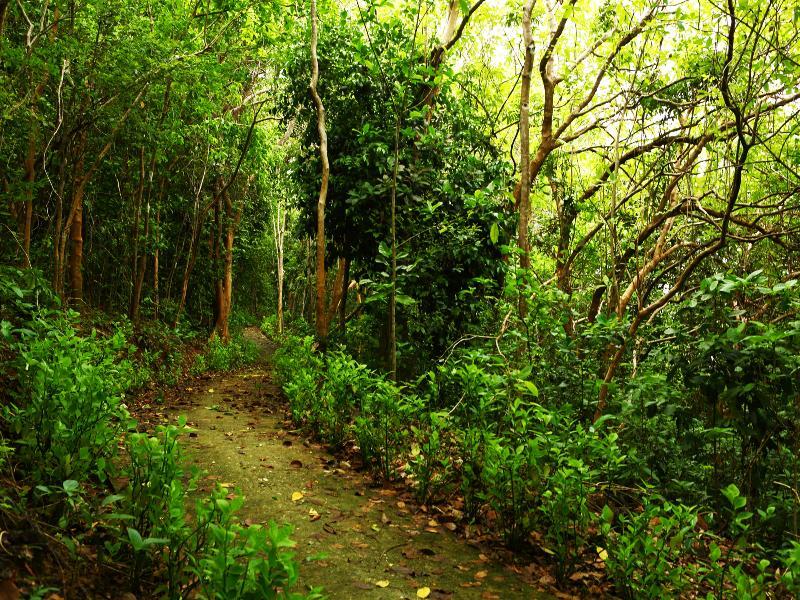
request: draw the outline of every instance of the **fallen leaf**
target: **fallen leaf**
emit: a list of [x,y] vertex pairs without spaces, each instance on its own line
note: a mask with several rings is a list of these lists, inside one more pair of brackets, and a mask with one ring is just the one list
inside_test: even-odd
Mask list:
[[451,531],[455,531],[457,528],[456,524],[452,522],[448,522],[444,523],[445,528]]
[[385,588],[388,587],[390,582],[387,580],[379,580],[375,582],[375,585],[381,588]]
[[296,502],[303,499],[304,495],[302,492],[298,491],[292,493],[291,500],[294,502]]
[[215,389],[214,391],[214,388],[209,388],[208,391],[210,393],[214,393]]
[[485,591],[487,592],[483,592],[481,596],[482,600],[500,600],[500,596],[492,592],[491,592]]
[[302,462],[299,460],[295,459],[290,462],[290,467],[295,468],[302,468]]
[[608,551],[601,547],[597,547],[596,549],[599,556],[601,560],[606,561],[608,557]]
[[488,573],[486,570],[482,570],[475,573],[475,578],[478,579],[482,579],[486,577],[487,577]]
[[320,519],[321,518],[320,514],[314,509],[312,507],[309,511],[309,517],[312,522]]
[[422,587],[417,590],[416,594],[417,598],[421,598],[422,599],[426,598],[430,595],[431,591],[429,587]]

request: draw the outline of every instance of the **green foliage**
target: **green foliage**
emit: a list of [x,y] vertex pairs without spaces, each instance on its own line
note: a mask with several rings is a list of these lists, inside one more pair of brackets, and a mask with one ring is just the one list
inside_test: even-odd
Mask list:
[[288,549],[295,545],[290,539],[291,528],[270,522],[268,526],[240,524],[237,514],[242,509],[243,499],[238,491],[233,499],[227,489],[219,488],[207,498],[198,500],[191,517],[187,508],[187,491],[193,491],[196,476],[192,476],[185,486],[178,438],[186,430],[185,419],[180,418],[177,425],[159,426],[155,435],[131,433],[126,440],[128,460],[123,471],[129,482],[123,492],[104,499],[103,506],[114,506],[114,511],[106,515],[108,526],[117,533],[116,538],[105,543],[106,551],[115,556],[126,550],[132,555],[131,582],[133,589],[140,589],[142,572],[163,563],[166,574],[163,592],[170,598],[183,597],[184,591],[196,587],[199,597],[210,600],[272,598],[314,598],[318,595],[303,596],[290,592],[298,577],[297,565]]
[[379,376],[373,374],[369,383],[370,391],[364,396],[353,424],[353,431],[365,464],[373,464],[374,468],[387,481],[393,478],[395,461],[407,447],[410,423],[418,408],[418,399],[406,395],[394,384]]
[[115,356],[128,347],[121,331],[104,340],[94,332],[88,336],[81,336],[70,322],[63,320],[53,321],[52,316],[37,316],[28,325],[34,329],[17,330],[22,339],[11,346],[19,353],[9,366],[17,371],[18,382],[13,394],[13,403],[4,406],[2,416],[10,431],[15,435],[22,461],[32,469],[30,473],[36,480],[51,483],[72,479],[81,480],[91,472],[103,480],[117,439],[127,423],[127,412],[122,404],[122,393],[130,384],[131,364],[118,362]]
[[[275,525],[244,527],[236,516],[243,500],[228,501],[229,491],[218,490],[208,499],[201,499],[193,511],[188,510],[188,493],[195,491],[195,476],[184,473],[179,438],[186,430],[184,417],[176,425],[158,426],[153,433],[136,432],[123,402],[123,392],[133,386],[143,385],[153,369],[181,361],[180,343],[160,325],[150,325],[134,330],[128,321],[113,325],[95,316],[79,321],[76,313],[63,314],[50,308],[57,304],[36,277],[12,270],[0,280],[2,331],[0,338],[1,377],[14,376],[9,401],[3,404],[0,436],[0,478],[8,478],[10,468],[29,491],[24,497],[0,493],[0,519],[7,516],[41,519],[55,527],[55,535],[76,558],[78,545],[101,540],[104,558],[129,564],[128,580],[133,591],[150,591],[153,579],[163,583],[158,592],[169,598],[183,598],[190,592],[204,598],[302,598],[291,591],[298,578],[297,565],[290,552],[289,529]],[[258,349],[237,339],[236,347],[212,347],[211,360],[214,365],[238,366],[253,358]],[[99,502],[111,480],[123,488]],[[84,532],[90,523],[94,532],[91,541]],[[93,328],[86,334],[89,323],[107,332],[105,336]],[[128,335],[137,342],[137,347],[127,343]],[[161,355],[147,349],[161,346]]]
[[210,340],[204,353],[196,356],[190,370],[194,376],[208,371],[231,371],[251,365],[258,359],[259,349],[256,343],[246,338],[241,334],[232,336],[227,342],[223,340],[217,335]]
[[418,423],[411,426],[413,441],[411,445],[409,461],[409,470],[413,478],[416,497],[423,504],[441,499],[441,496],[453,482],[454,470],[452,457],[450,453],[448,431],[451,423],[447,412],[433,412],[423,413],[418,417]]
[[239,523],[236,514],[244,501],[239,497],[230,500],[223,496],[228,492],[218,491],[207,501],[198,503],[196,517],[202,528],[206,543],[202,552],[192,560],[189,570],[198,580],[198,594],[205,600],[221,600],[230,598],[238,600],[322,598],[316,590],[306,595],[290,592],[298,578],[297,565],[290,550],[295,544],[290,538],[291,526],[279,526],[271,521],[267,526],[257,525],[245,526]]
[[314,417],[312,413],[317,401],[319,379],[322,366],[322,360],[313,350],[314,340],[310,335],[302,338],[294,337],[287,337],[286,342],[274,353],[274,358],[277,377],[287,396],[293,421],[298,424],[309,423]]
[[608,505],[603,509],[600,527],[603,536],[606,567],[618,590],[627,598],[662,598],[666,590],[678,596],[692,587],[691,578],[696,575],[696,566],[684,562],[685,558],[693,552],[693,546],[700,535],[696,529],[698,516],[695,508],[672,503],[656,497],[645,496],[644,504],[641,511],[620,514],[613,529],[614,515]]

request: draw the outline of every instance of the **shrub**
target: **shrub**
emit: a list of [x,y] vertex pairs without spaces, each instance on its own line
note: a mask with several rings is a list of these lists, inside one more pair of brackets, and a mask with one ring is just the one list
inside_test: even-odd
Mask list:
[[208,370],[215,371],[229,371],[252,365],[259,357],[259,348],[254,342],[239,334],[233,336],[226,342],[217,336],[211,339],[204,353],[197,356],[190,370],[191,374],[198,375]]
[[318,392],[318,382],[321,376],[323,361],[313,350],[313,339],[309,336],[301,338],[293,336],[288,336],[285,342],[274,354],[274,361],[277,378],[288,398],[293,422],[302,426],[311,420],[312,406],[316,399]]
[[197,520],[204,525],[203,536],[207,541],[204,551],[193,558],[189,570],[196,578],[200,598],[211,600],[227,599],[242,600],[321,598],[319,591],[314,589],[308,596],[290,592],[298,578],[298,567],[290,550],[295,544],[290,538],[291,526],[277,526],[273,521],[266,526],[256,524],[248,526],[241,525],[236,515],[244,500],[238,496],[231,500],[223,496],[228,492],[218,491],[209,499],[197,504]]
[[364,407],[373,391],[374,374],[365,366],[359,363],[341,351],[334,351],[326,354],[324,375],[319,393],[312,404],[312,419],[321,437],[335,447],[340,447],[346,441],[355,412],[356,407]]
[[369,393],[363,396],[358,416],[354,420],[353,429],[364,461],[367,465],[374,461],[376,469],[386,481],[393,477],[393,465],[397,457],[405,448],[411,420],[417,410],[418,400],[414,397],[404,395],[396,385],[376,375],[373,374]]
[[100,339],[95,332],[82,338],[66,320],[55,323],[39,318],[32,324],[37,330],[15,346],[19,354],[12,363],[18,378],[18,384],[12,395],[13,403],[4,407],[2,413],[20,448],[20,459],[36,480],[47,484],[72,479],[81,480],[91,471],[102,479],[118,438],[127,422],[127,412],[122,404],[122,393],[130,384],[131,364],[117,361],[115,356],[126,348],[125,337],[119,331],[107,339]]
[[692,553],[692,547],[696,539],[697,512],[695,508],[669,502],[656,497],[645,496],[642,511],[619,515],[617,527],[612,530],[613,512],[606,506],[601,517],[601,532],[604,537],[605,549],[600,551],[605,558],[606,568],[619,593],[628,598],[663,598],[667,589],[670,596],[678,596],[692,584],[690,578],[696,574],[695,568],[681,559]]
[[411,426],[413,441],[411,445],[411,454],[409,462],[409,471],[413,477],[415,492],[418,501],[424,504],[438,499],[447,488],[452,484],[455,472],[447,437],[447,432],[451,426],[451,420],[447,412],[431,411],[420,416],[418,424]]

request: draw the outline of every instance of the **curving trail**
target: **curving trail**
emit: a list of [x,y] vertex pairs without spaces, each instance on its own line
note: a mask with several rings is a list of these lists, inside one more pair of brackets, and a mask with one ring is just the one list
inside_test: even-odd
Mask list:
[[272,381],[269,363],[270,345],[257,329],[249,329],[246,333],[264,349],[260,364],[241,372],[203,377],[185,384],[168,404],[170,415],[184,414],[194,431],[184,444],[189,459],[208,473],[201,481],[201,488],[210,489],[217,483],[244,494],[246,501],[243,517],[252,522],[274,521],[293,524],[297,556],[301,564],[301,582],[323,588],[330,599],[389,599],[416,598],[418,588],[431,588],[429,599],[527,599],[552,597],[537,591],[525,566],[505,565],[499,551],[483,548],[449,530],[453,520],[445,514],[423,512],[406,496],[404,487],[373,488],[370,478],[338,460],[319,445],[287,429],[281,391]]

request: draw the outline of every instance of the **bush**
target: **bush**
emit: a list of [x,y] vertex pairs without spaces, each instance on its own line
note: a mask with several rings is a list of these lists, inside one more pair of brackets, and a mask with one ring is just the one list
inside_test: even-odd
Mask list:
[[237,515],[244,502],[238,490],[232,498],[229,491],[220,487],[207,498],[198,500],[190,519],[186,506],[186,492],[193,490],[196,477],[189,478],[188,490],[183,486],[184,473],[180,466],[181,458],[178,436],[185,431],[185,419],[180,418],[177,426],[158,427],[156,435],[137,433],[129,435],[126,445],[129,462],[124,470],[130,482],[121,494],[108,497],[103,505],[115,505],[116,511],[106,516],[107,523],[117,533],[115,542],[106,542],[106,551],[115,556],[125,547],[132,558],[131,582],[133,589],[140,590],[144,568],[164,565],[166,583],[160,591],[170,598],[185,597],[195,589],[197,597],[210,600],[229,599],[254,600],[264,598],[317,598],[318,593],[302,596],[289,591],[297,582],[298,568],[289,549],[295,544],[290,540],[291,528],[270,523],[267,527],[241,525]]
[[205,352],[197,356],[190,370],[193,375],[198,375],[206,371],[229,371],[252,365],[259,358],[259,349],[257,345],[240,334],[233,336],[226,342],[217,336],[210,340]]
[[287,396],[293,421],[298,425],[303,425],[311,421],[312,415],[312,407],[316,401],[318,390],[318,382],[321,376],[323,361],[313,350],[313,339],[309,336],[301,338],[293,336],[288,336],[284,344],[274,353],[274,361],[277,378]]
[[380,473],[385,480],[391,480],[394,474],[393,467],[396,458],[405,450],[411,421],[417,409],[419,401],[414,397],[404,395],[399,387],[383,378],[373,374],[369,392],[362,397],[359,413],[354,422],[353,429],[365,464],[374,464],[375,470]]
[[697,513],[695,508],[672,503],[656,497],[645,496],[642,511],[619,515],[617,527],[612,529],[613,513],[608,506],[603,511],[601,521],[601,532],[604,537],[605,549],[600,551],[605,558],[606,568],[619,593],[628,598],[662,598],[666,590],[677,596],[689,586],[692,567],[683,564],[682,559],[689,553],[696,538]]
[[454,467],[446,433],[450,428],[451,423],[448,413],[433,411],[421,415],[418,419],[418,423],[411,426],[412,438],[411,451],[409,461],[409,471],[412,476],[417,500],[424,504],[439,499],[443,492],[452,484],[454,476]]
[[23,337],[15,346],[18,354],[11,364],[17,375],[17,387],[12,393],[13,403],[3,407],[2,415],[10,431],[17,436],[15,441],[20,449],[20,462],[26,466],[35,480],[48,484],[62,482],[69,479],[81,480],[92,471],[102,480],[117,441],[127,422],[128,414],[122,403],[123,391],[130,386],[132,366],[127,362],[118,363],[116,356],[127,348],[126,340],[120,331],[104,340],[94,332],[85,337],[79,335],[69,322],[62,320],[55,322],[37,317]]
[[240,524],[236,514],[244,502],[240,496],[230,500],[225,497],[227,491],[218,491],[209,499],[197,504],[197,521],[203,524],[203,537],[208,541],[202,552],[193,557],[189,570],[196,579],[200,598],[208,600],[268,600],[277,598],[298,599],[304,598],[313,599],[322,597],[317,589],[306,595],[290,592],[298,579],[298,567],[290,550],[295,544],[290,538],[291,526],[278,526],[272,521],[266,527],[257,524],[246,526]]

